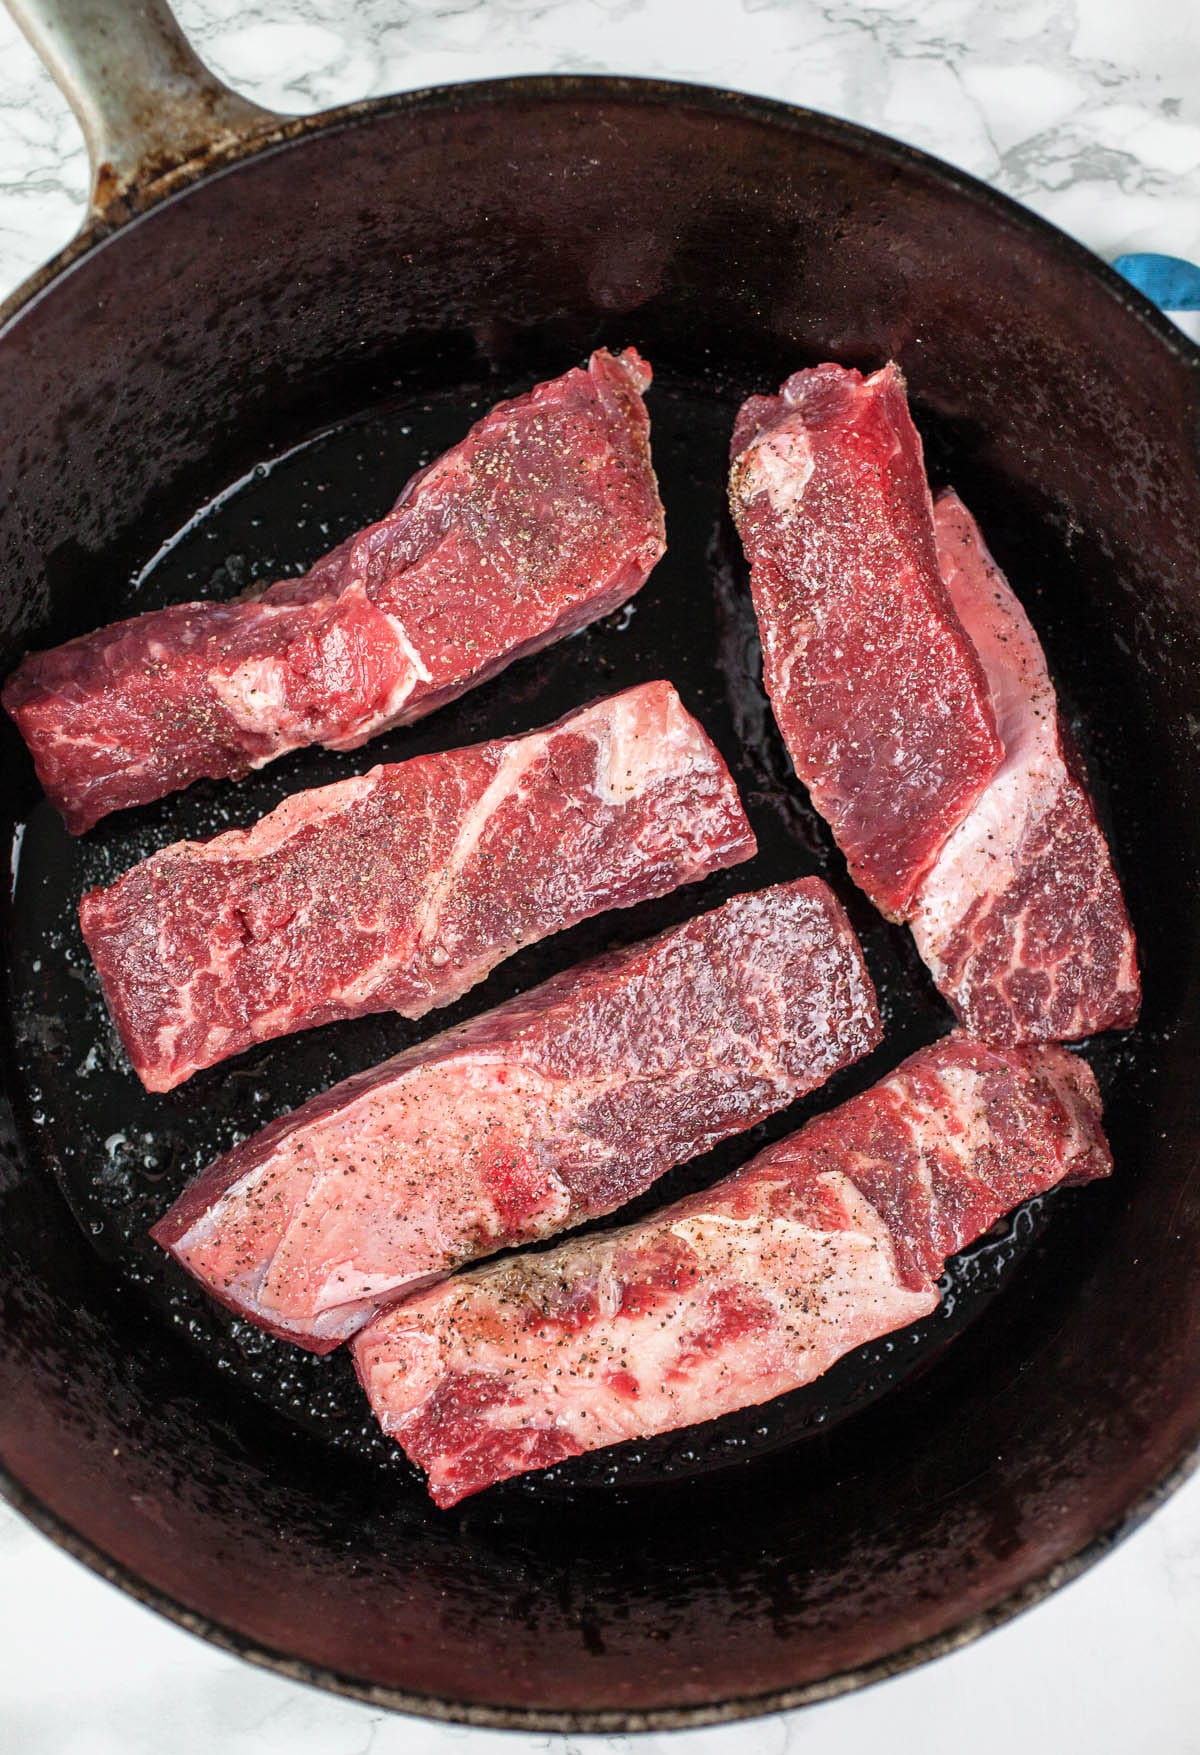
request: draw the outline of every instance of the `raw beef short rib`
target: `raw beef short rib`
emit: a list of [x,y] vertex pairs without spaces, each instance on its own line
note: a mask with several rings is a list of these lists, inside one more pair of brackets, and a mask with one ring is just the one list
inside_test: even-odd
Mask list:
[[848,1351],[930,1313],[938,1303],[937,1281],[945,1262],[1015,1205],[1063,1180],[1083,1182],[1110,1170],[1095,1082],[1087,1066],[1059,1047],[997,1050],[956,1034],[908,1059],[893,1075],[765,1151],[734,1175],[637,1223],[469,1271],[384,1313],[353,1342],[356,1367],[381,1425],[427,1473],[434,1501],[445,1507],[499,1480],[613,1443],[679,1428],[767,1400],[814,1379]]
[[248,1046],[323,1023],[391,1010],[413,1018],[455,999],[516,950],[607,909],[630,906],[753,856],[756,844],[725,763],[669,683],[653,681],[595,703],[543,730],[377,768],[360,777],[294,795],[248,830],[168,846],[81,902],[80,923],[131,1064],[149,1090],[163,1091]]
[[552,1234],[623,1205],[670,1168],[788,1104],[873,1047],[881,1035],[874,996],[856,939],[839,904],[822,881],[812,878],[740,897],[654,939],[605,955],[317,1097],[218,1160],[186,1191],[153,1235],[219,1299],[250,1319],[319,1352],[356,1332],[385,1303],[481,1255]]
[[108,812],[148,802],[202,778],[237,778],[292,749],[316,743],[351,750],[382,731],[430,712],[520,658],[610,612],[639,590],[665,548],[663,514],[650,458],[648,420],[642,396],[652,374],[631,348],[616,357],[600,349],[589,363],[493,409],[449,452],[413,477],[389,514],[318,561],[303,578],[279,581],[252,601],[188,603],[146,613],[25,659],[4,687],[2,699],[33,754],[41,784],[74,833],[83,832]]
[[900,919],[944,842],[993,777],[1003,756],[983,669],[949,601],[938,569],[920,439],[909,416],[902,376],[892,364],[868,377],[830,363],[792,374],[777,396],[753,396],[742,406],[733,435],[729,500],[750,563],[752,593],[763,645],[765,686],[793,764],[847,858],[851,875],[883,912]]
[[944,493],[934,509],[940,566],[953,603],[986,671],[1006,755],[1003,764],[969,814],[952,833],[918,891],[910,923],[922,956],[960,1019],[971,1031],[997,1042],[1074,1039],[1108,1028],[1130,1027],[1141,1004],[1136,947],[1111,857],[1074,752],[1064,744],[1055,694],[1035,630],[985,546],[974,519],[956,495]]
[[1059,725],[1055,695],[1036,634],[957,496],[947,494],[931,509],[918,436],[908,414],[901,375],[892,364],[870,376],[825,364],[793,375],[777,397],[753,397],[743,406],[734,432],[731,501],[751,565],[751,587],[763,642],[765,684],[794,764],[847,856],[850,872],[883,911],[909,924],[938,986],[973,1034],[998,1043],[1071,1039],[1135,1022],[1141,1000],[1135,945],[1112,861],[1078,762]]

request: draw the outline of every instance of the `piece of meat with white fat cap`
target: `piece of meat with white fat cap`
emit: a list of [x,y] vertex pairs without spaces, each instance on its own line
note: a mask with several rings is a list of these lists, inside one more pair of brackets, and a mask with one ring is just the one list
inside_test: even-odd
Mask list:
[[1058,1046],[998,1049],[957,1033],[915,1054],[876,1085],[759,1154],[741,1171],[632,1225],[471,1270],[384,1313],[352,1343],[356,1367],[382,1428],[426,1471],[434,1501],[445,1507],[496,1482],[619,1441],[664,1432],[757,1404],[812,1381],[848,1351],[932,1312],[945,1261],[1021,1202],[1064,1181],[1085,1182],[1111,1169],[1094,1078],[1085,1063]]
[[873,1047],[881,1035],[873,991],[852,928],[826,884],[811,878],[742,896],[660,935],[568,970],[537,989],[321,1094],[215,1161],[156,1227],[153,1235],[218,1298],[254,1321],[320,1352],[356,1332],[382,1304],[481,1255],[551,1234],[624,1205],[671,1167],[782,1108]]
[[1064,738],[1055,693],[1040,644],[1027,615],[985,546],[976,522],[956,494],[946,491],[934,506],[939,562],[954,605],[986,671],[1005,749],[1005,760],[987,788],[950,837],[918,890],[909,921],[921,954],[961,1021],[974,1032],[997,1042],[1076,1039],[1101,1030],[1132,1027],[1141,1003],[1135,941],[1112,860],[1077,757]]

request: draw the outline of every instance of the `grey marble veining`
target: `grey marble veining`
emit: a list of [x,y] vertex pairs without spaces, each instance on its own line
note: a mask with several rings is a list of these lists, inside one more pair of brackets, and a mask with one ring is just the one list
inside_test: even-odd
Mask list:
[[[260,102],[297,113],[388,90],[504,73],[562,70],[659,74],[734,86],[848,116],[939,154],[1032,206],[1104,255],[1151,248],[1200,258],[1200,8],[1191,0],[574,0],[179,0],[178,9],[198,48],[225,79]],[[1022,1755],[1200,1755],[1200,1479],[1195,1480],[1113,1557],[1048,1603],[968,1650],[876,1689],[808,1712],[725,1729],[635,1740],[514,1737],[399,1720],[259,1673],[191,1638],[95,1579],[0,1506],[0,1750],[5,1755],[552,1755],[803,1755],[807,1752]],[[87,167],[68,109],[5,14],[0,9],[0,296],[69,238],[83,211]]]
[[[847,116],[937,153],[1029,204],[1106,256],[1137,248],[1200,255],[1200,9],[1182,0],[834,0],[420,0],[180,0],[177,10],[200,51],[228,82],[268,106],[299,113],[395,89],[469,78],[543,70],[606,71],[668,75],[738,87]],[[84,156],[66,106],[5,14],[0,11],[0,292],[8,290],[70,235],[80,216],[87,181]]]

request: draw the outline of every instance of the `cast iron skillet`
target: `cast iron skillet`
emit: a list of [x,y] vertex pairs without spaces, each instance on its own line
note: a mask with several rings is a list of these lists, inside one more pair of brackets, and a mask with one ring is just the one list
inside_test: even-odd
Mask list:
[[[706,89],[618,79],[524,79],[409,94],[295,123],[263,115],[217,86],[186,51],[162,5],[110,1],[20,0],[19,11],[81,110],[97,162],[97,210],[82,237],[14,300],[0,341],[3,659],[170,598],[226,592],[300,566],[386,505],[418,461],[457,438],[475,410],[608,344],[636,343],[656,365],[652,415],[672,548],[633,610],[524,664],[434,718],[349,757],[305,752],[238,786],[202,786],[71,842],[44,804],[10,729],[1,781],[15,873],[3,944],[5,1103],[0,1187],[0,1450],[13,1503],[91,1567],[188,1627],[281,1672],[412,1712],[497,1725],[612,1730],[728,1719],[833,1695],[950,1649],[1059,1587],[1137,1523],[1185,1474],[1200,1432],[1200,1195],[1196,1077],[1200,813],[1200,354],[1080,248],[979,184],[884,139],[813,114]],[[1142,944],[1147,1004],[1139,1032],[1086,1050],[1102,1079],[1118,1169],[1111,1183],[1036,1204],[953,1266],[943,1311],[916,1330],[858,1354],[812,1389],[712,1426],[580,1460],[437,1514],[405,1460],[375,1434],[344,1357],[314,1361],[211,1307],[146,1240],[145,1227],[212,1152],[320,1086],[428,1030],[378,1018],[273,1045],[158,1099],[144,1095],[114,1047],[73,920],[79,891],[168,840],[251,820],[289,791],[401,755],[536,725],[599,691],[669,674],[731,760],[763,843],[756,863],[654,906],[592,923],[512,961],[437,1024],[495,1002],[583,955],[752,886],[819,869],[851,905],[883,997],[889,1036],[870,1065],[666,1185],[693,1186],[877,1075],[948,1022],[907,944],[859,899],[793,782],[764,706],[741,566],[722,508],[725,446],[736,400],[824,356],[872,367],[891,355],[906,369],[935,480],[960,487],[1034,614],[1103,800]]]

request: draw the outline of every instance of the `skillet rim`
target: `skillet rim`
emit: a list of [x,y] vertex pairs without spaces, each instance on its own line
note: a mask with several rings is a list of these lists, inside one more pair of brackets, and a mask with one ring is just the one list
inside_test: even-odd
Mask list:
[[187,196],[195,186],[238,170],[253,161],[337,128],[369,125],[377,119],[412,109],[454,108],[462,100],[502,105],[511,94],[566,102],[593,92],[665,106],[675,103],[699,105],[718,115],[745,115],[762,123],[820,135],[906,169],[921,171],[1023,229],[1100,282],[1118,305],[1152,332],[1184,366],[1200,371],[1200,345],[1101,257],[1029,207],[946,160],[863,125],[801,105],[700,82],[611,74],[526,74],[429,86],[357,101],[305,116],[281,116],[277,123],[188,160],[157,183],[130,192],[100,214],[90,214],[69,242],[0,303],[0,343],[19,319],[66,273],[85,264],[92,254],[154,212]]
[[[292,117],[187,161],[158,184],[134,192],[101,215],[91,216],[68,244],[0,303],[0,347],[14,327],[63,277],[85,268],[92,255],[160,209],[185,198],[194,188],[327,131],[366,125],[408,111],[504,104],[511,96],[556,103],[606,96],[660,106],[682,104],[832,141],[899,168],[921,173],[1022,230],[1048,251],[1096,280],[1120,308],[1166,347],[1180,369],[1200,376],[1200,347],[1099,256],[1026,206],[938,157],[856,123],[784,101],[697,82],[605,74],[539,74],[443,84],[366,99],[304,117]],[[374,1684],[322,1665],[309,1663],[239,1633],[146,1583],[60,1516],[0,1461],[0,1496],[61,1550],[147,1608],[220,1649],[288,1679],[378,1707],[445,1723],[515,1731],[611,1734],[677,1730],[736,1722],[830,1700],[951,1654],[1051,1596],[1095,1565],[1138,1528],[1200,1468],[1199,1428],[1183,1445],[1176,1461],[1126,1509],[1075,1551],[990,1607],[946,1630],[866,1664],[799,1686],[682,1707],[559,1710],[465,1702]]]

